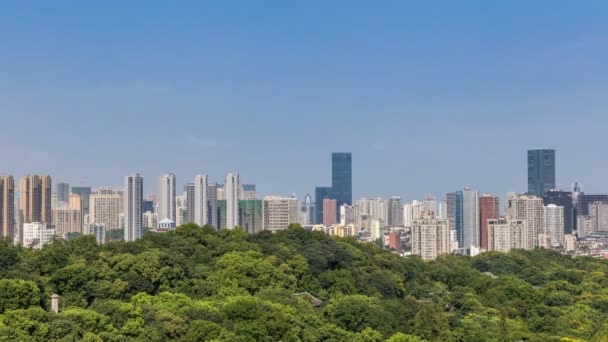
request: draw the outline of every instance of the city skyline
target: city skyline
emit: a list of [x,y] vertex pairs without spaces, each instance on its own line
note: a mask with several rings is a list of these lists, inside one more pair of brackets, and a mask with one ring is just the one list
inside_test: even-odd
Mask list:
[[[226,171],[239,171],[245,181],[257,184],[260,193],[312,194],[317,184],[327,184],[328,154],[336,150],[354,153],[353,197],[398,195],[405,199],[421,198],[426,193],[440,194],[449,189],[471,187],[495,194],[526,191],[523,150],[549,147],[559,152],[557,188],[566,190],[578,178],[588,192],[608,193],[608,181],[602,171],[607,163],[599,159],[604,127],[608,126],[605,64],[608,48],[604,42],[608,28],[602,15],[608,8],[608,3],[589,2],[552,5],[548,12],[544,3],[429,4],[387,3],[375,6],[349,5],[313,1],[287,6],[278,3],[269,10],[253,3],[212,4],[208,3],[160,4],[144,7],[109,1],[99,8],[56,2],[34,6],[18,3],[3,8],[0,29],[14,33],[2,39],[0,103],[3,126],[12,128],[0,135],[1,172],[18,178],[29,172],[51,175],[74,186],[120,185],[123,175],[138,171],[145,176],[145,189],[154,189],[157,176],[169,171],[178,176],[178,189],[200,172],[221,183]],[[159,132],[169,136],[160,141]],[[62,13],[74,20],[63,20]]]

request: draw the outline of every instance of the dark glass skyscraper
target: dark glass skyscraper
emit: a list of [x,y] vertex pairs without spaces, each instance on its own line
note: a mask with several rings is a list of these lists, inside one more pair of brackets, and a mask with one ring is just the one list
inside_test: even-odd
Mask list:
[[338,215],[340,206],[344,204],[352,205],[352,153],[332,153],[332,180],[333,198],[337,200]]
[[535,150],[528,150],[528,193],[543,197],[547,191],[556,188],[555,156],[555,150],[551,149],[537,149]]
[[330,187],[316,187],[315,190],[315,224],[321,224],[323,221],[323,199],[329,199],[333,198],[333,189]]

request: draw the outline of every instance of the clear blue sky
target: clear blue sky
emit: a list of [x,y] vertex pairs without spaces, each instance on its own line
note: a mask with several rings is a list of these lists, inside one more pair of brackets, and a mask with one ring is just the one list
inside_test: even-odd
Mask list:
[[3,133],[0,137],[0,174],[47,173],[76,185],[120,185],[125,174],[138,170],[145,176],[146,194],[155,190],[156,178],[166,170],[176,173],[180,186],[199,172],[221,182],[226,172],[239,171],[244,182],[256,184],[261,194],[313,193],[315,185],[329,185],[331,151],[353,152],[354,197],[397,194],[412,200],[429,191],[439,196],[467,185],[495,194],[526,190],[526,149],[545,147],[557,149],[558,185],[565,189],[577,177],[587,192],[608,192],[606,147],[608,122],[608,2],[604,1],[96,1],[3,1],[0,5],[0,114]]

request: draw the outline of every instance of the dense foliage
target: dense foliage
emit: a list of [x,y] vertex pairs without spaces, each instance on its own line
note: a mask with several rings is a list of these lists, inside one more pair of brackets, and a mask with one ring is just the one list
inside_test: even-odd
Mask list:
[[[352,239],[338,239],[296,227],[274,234],[266,232],[251,236],[239,229],[221,231],[189,224],[163,234],[147,233],[143,239],[133,243],[113,242],[99,247],[92,236],[83,236],[70,241],[60,240],[37,251],[0,243],[0,341],[156,341],[171,340],[194,341],[515,341],[608,341],[608,261],[589,258],[565,256],[549,250],[517,251],[508,254],[488,253],[476,257],[446,256],[432,262],[425,262],[416,257],[403,258],[380,249],[372,244],[361,244]],[[50,313],[50,296],[54,293],[61,295],[61,313]],[[322,300],[324,304],[315,306],[308,295],[294,295],[305,291]]]

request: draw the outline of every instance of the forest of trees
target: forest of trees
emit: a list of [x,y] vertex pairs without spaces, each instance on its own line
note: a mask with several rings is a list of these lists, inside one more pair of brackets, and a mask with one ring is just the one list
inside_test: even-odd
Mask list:
[[[515,251],[508,254],[486,253],[472,258],[453,255],[426,262],[417,257],[400,257],[371,244],[362,244],[351,238],[341,239],[295,227],[273,234],[265,232],[250,236],[240,229],[216,231],[213,227],[188,224],[167,233],[148,233],[136,242],[111,242],[102,246],[97,245],[93,236],[83,236],[70,241],[58,240],[38,251],[0,242],[0,341],[323,341],[501,341],[608,341],[608,261],[584,257],[565,256],[551,250]],[[52,293],[60,294],[60,313],[50,311]]]

